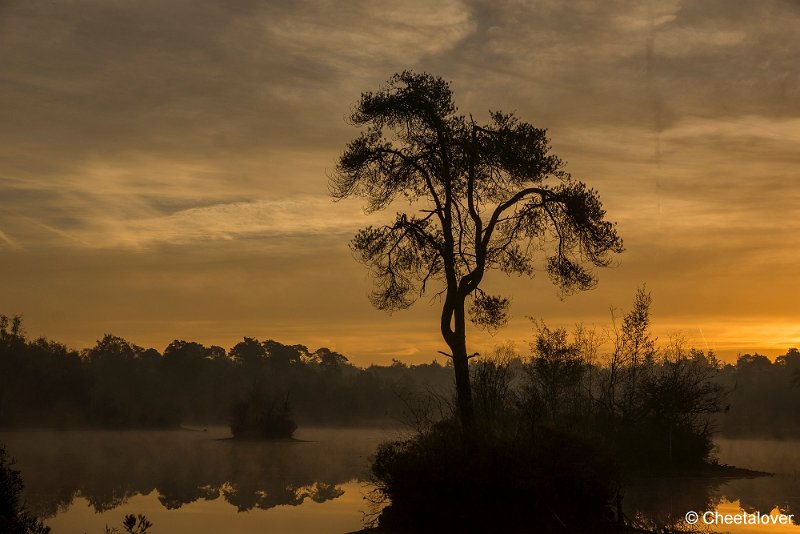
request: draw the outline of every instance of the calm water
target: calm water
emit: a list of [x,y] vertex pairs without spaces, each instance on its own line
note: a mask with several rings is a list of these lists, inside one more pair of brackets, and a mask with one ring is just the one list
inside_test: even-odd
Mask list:
[[366,479],[370,456],[380,441],[400,435],[397,430],[365,429],[300,429],[295,438],[305,441],[284,442],[232,441],[226,429],[211,429],[206,432],[180,431],[33,431],[0,433],[0,441],[5,442],[25,480],[27,505],[36,513],[45,517],[55,533],[102,533],[105,525],[119,527],[126,513],[144,513],[154,524],[153,534],[165,533],[274,532],[348,532],[362,528],[363,513],[371,510],[364,496],[368,490],[360,481]]
[[690,477],[639,480],[625,491],[624,508],[627,515],[638,518],[642,525],[650,527],[667,526],[677,529],[688,527],[683,519],[688,511],[701,513],[714,509],[721,513],[734,514],[742,512],[768,514],[794,514],[794,524],[757,526],[737,525],[706,527],[699,531],[716,531],[742,534],[762,532],[775,533],[800,533],[800,473],[800,442],[792,441],[734,439],[718,438],[716,442],[718,448],[717,455],[721,463],[771,473],[775,476],[734,479],[717,479]]
[[[27,505],[37,514],[47,516],[54,533],[102,533],[105,525],[118,526],[126,513],[144,513],[154,524],[153,534],[234,532],[343,533],[361,529],[363,514],[371,509],[364,497],[369,490],[361,481],[366,478],[369,458],[380,441],[401,436],[396,429],[300,429],[297,434],[298,442],[241,442],[229,440],[226,429],[211,429],[206,432],[180,431],[115,432],[111,431],[32,431],[0,433],[0,441],[6,443],[25,479]],[[800,443],[788,441],[719,439],[719,455],[721,462],[776,473],[773,477],[732,480],[681,478],[638,481],[626,488],[623,502],[626,514],[649,526],[669,525],[682,528],[686,511],[718,510],[728,512],[795,513],[800,521]],[[728,527],[717,529],[735,532],[800,532],[800,526]]]

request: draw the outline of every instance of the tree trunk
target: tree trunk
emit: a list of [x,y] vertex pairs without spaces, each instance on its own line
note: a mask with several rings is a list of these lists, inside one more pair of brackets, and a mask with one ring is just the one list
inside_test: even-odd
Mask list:
[[474,410],[471,391],[471,387],[469,371],[468,360],[464,344],[462,344],[461,350],[454,349],[453,355],[453,359],[456,381],[456,387],[457,403],[460,421],[464,430],[469,431],[474,427]]
[[459,418],[465,432],[469,434],[474,426],[475,419],[471,388],[468,358],[466,347],[466,339],[464,309],[463,301],[455,308],[454,319],[454,332],[449,344],[452,353],[456,382],[456,393]]

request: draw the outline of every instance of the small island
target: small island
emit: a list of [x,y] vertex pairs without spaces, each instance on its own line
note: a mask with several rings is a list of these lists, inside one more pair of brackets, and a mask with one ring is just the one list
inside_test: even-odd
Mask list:
[[230,427],[234,439],[292,439],[297,426],[294,420],[288,394],[281,398],[273,394],[268,393],[263,387],[254,386],[245,396],[233,404]]

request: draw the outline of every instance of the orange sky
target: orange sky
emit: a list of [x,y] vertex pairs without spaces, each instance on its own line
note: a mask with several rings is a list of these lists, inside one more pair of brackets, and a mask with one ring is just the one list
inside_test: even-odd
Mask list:
[[346,244],[356,229],[382,216],[365,217],[357,202],[331,203],[326,180],[346,142],[358,133],[343,120],[361,91],[375,89],[397,70],[426,70],[451,80],[460,110],[484,119],[490,109],[509,111],[550,132],[554,152],[567,161],[569,172],[598,190],[627,247],[613,267],[600,271],[598,289],[560,301],[549,281],[489,277],[488,284],[513,297],[511,325],[494,336],[474,336],[477,351],[510,339],[523,351],[532,335],[527,315],[565,326],[578,322],[607,327],[610,305],[625,311],[641,283],[652,292],[654,331],[663,339],[678,331],[699,348],[712,348],[727,358],[754,350],[774,356],[800,344],[800,278],[800,70],[798,66],[800,7],[794,2],[729,0],[585,2],[536,1],[375,3],[83,0],[43,4],[13,0],[0,3],[0,314],[24,313],[29,335],[46,335],[80,349],[109,332],[160,350],[175,337],[230,347],[244,335],[339,349],[357,363],[432,360],[443,346],[437,331],[437,308],[421,300],[414,309],[389,316],[369,307],[367,271],[353,260]]

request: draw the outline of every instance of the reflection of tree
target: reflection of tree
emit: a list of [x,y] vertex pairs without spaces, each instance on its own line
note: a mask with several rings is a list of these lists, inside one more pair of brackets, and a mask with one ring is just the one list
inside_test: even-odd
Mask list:
[[[379,431],[327,430],[319,435],[319,442],[244,442],[214,439],[206,433],[171,431],[135,432],[15,432],[3,436],[25,482],[25,501],[35,515],[53,515],[69,506],[77,495],[84,496],[97,511],[112,509],[136,494],[147,495],[156,491],[164,508],[175,509],[198,500],[224,499],[239,510],[266,509],[282,505],[297,505],[307,501],[324,502],[337,498],[344,493],[339,485],[354,479],[366,478],[367,459],[382,435]],[[751,446],[763,455],[773,454],[780,457],[780,471],[789,474],[748,479],[690,478],[642,479],[625,484],[623,507],[628,517],[637,519],[642,526],[681,526],[685,512],[714,509],[721,501],[738,501],[746,511],[768,513],[775,508],[800,520],[800,481],[791,444],[786,443],[782,454],[778,454],[775,442],[759,442]],[[757,463],[755,459],[743,457],[733,463],[778,471],[778,465]]]
[[295,506],[300,504],[305,500],[300,488],[289,485],[284,485],[277,482],[270,485],[269,489],[259,489],[259,485],[232,484],[227,488],[223,490],[223,494],[227,502],[237,507],[238,511],[247,511],[254,508],[267,509],[280,505],[290,505]]
[[239,511],[247,511],[253,508],[267,509],[280,505],[290,505],[295,506],[303,503],[307,497],[315,502],[320,503],[340,497],[345,492],[341,488],[332,483],[316,482],[308,486],[299,487],[291,485],[284,485],[278,481],[266,489],[259,489],[252,486],[246,487],[234,484],[226,485],[221,489],[226,501],[237,507]]
[[86,487],[80,490],[80,494],[88,500],[90,505],[99,513],[107,511],[117,507],[123,504],[131,497],[135,496],[139,492],[126,488],[120,488],[103,486],[101,487]]
[[166,482],[158,487],[159,497],[159,501],[165,508],[170,510],[179,508],[185,504],[201,499],[208,500],[213,500],[219,497],[220,493],[220,489],[209,485],[201,486],[191,486],[183,487],[178,484]]
[[626,515],[634,521],[637,526],[647,531],[679,532],[685,530],[685,514],[689,511],[696,511],[700,513],[707,510],[713,510],[717,502],[712,495],[721,483],[720,479],[700,478],[682,478],[664,478],[642,479],[630,481],[626,486],[623,504]]
[[728,481],[721,487],[720,492],[721,497],[730,501],[738,500],[742,509],[750,513],[760,512],[762,514],[768,514],[777,507],[782,514],[793,515],[794,524],[800,525],[800,482],[796,475],[778,475],[767,479],[740,479]]
[[315,502],[320,503],[340,497],[344,492],[342,489],[332,484],[327,484],[323,482],[315,482],[311,488],[308,488],[306,495]]
[[20,458],[19,464],[28,489],[27,501],[37,515],[51,516],[70,505],[77,495],[85,497],[96,511],[102,512],[120,505],[132,496],[156,491],[160,502],[166,509],[175,509],[200,499],[211,500],[221,497],[242,512],[255,508],[266,509],[281,505],[299,505],[307,499],[320,503],[342,496],[343,490],[337,485],[366,476],[366,457],[372,452],[376,439],[364,438],[364,431],[333,431],[325,432],[325,442],[242,442],[209,438],[207,434],[175,431],[122,432],[17,433],[8,438],[10,450]]
[[627,482],[623,504],[625,514],[640,527],[650,531],[686,531],[684,518],[687,511],[700,512],[714,510],[722,501],[738,502],[742,509],[749,513],[769,514],[776,508],[785,515],[794,514],[793,522],[800,525],[800,481],[794,476],[779,475],[772,477],[761,477],[728,479],[708,477],[682,477],[641,479]]

